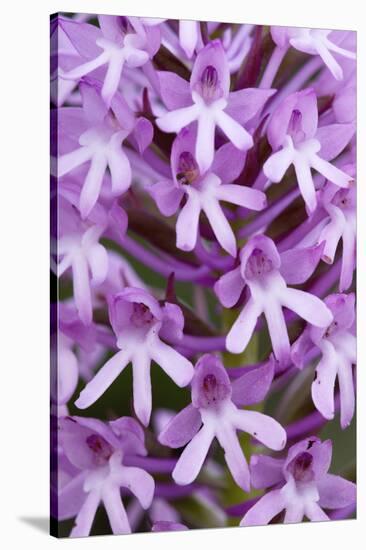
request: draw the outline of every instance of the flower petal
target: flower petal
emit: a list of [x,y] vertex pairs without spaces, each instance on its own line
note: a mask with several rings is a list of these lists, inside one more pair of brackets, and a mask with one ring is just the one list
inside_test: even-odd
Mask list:
[[192,103],[192,99],[189,84],[188,82],[173,72],[167,71],[159,71],[158,74],[161,96],[164,103],[169,110],[176,110],[181,108],[190,106]]
[[130,187],[132,175],[130,163],[122,148],[120,142],[114,147],[109,149],[107,156],[108,165],[110,170],[113,195],[118,196],[125,192]]
[[274,376],[274,361],[269,361],[263,365],[254,369],[236,379],[232,384],[232,401],[238,406],[248,406],[262,401],[268,392]]
[[226,109],[227,114],[238,122],[243,125],[254,117],[263,107],[267,101],[277,90],[272,89],[248,88],[229,93],[228,106]]
[[337,371],[337,357],[333,345],[329,343],[326,347],[324,345],[322,358],[316,368],[316,378],[312,384],[311,392],[313,401],[316,407],[326,419],[332,419],[334,416],[334,388]]
[[154,495],[155,485],[153,477],[141,468],[133,467],[123,467],[120,474],[118,476],[118,480],[121,485],[127,487],[137,498],[144,509],[146,509],[150,507]]
[[229,253],[231,256],[236,257],[236,239],[230,224],[226,218],[218,201],[215,197],[205,197],[202,206],[217,240],[225,251]]
[[271,449],[279,451],[285,447],[287,437],[284,429],[274,418],[256,411],[246,410],[237,410],[233,418],[233,422],[237,429],[244,431]]
[[89,170],[83,185],[80,195],[80,212],[83,219],[87,218],[97,201],[102,187],[103,179],[107,166],[107,159],[104,153],[97,153],[92,157]]
[[[242,151],[238,150],[232,143],[225,143],[216,151],[213,163],[211,169],[212,173],[216,174],[224,185],[235,181],[242,171],[244,167],[245,159],[246,158]],[[228,200],[227,198],[222,200]]]
[[253,147],[253,139],[249,132],[244,128],[235,120],[231,117],[224,111],[218,111],[215,116],[216,123],[227,137],[238,149],[242,151],[246,151],[252,147]]
[[173,182],[169,180],[162,180],[153,185],[147,189],[148,193],[152,196],[158,207],[161,213],[165,216],[171,216],[176,213],[180,204],[182,198],[184,194],[184,191],[173,185]]
[[281,490],[274,490],[264,495],[258,502],[253,505],[240,522],[240,526],[266,525],[277,515],[282,511],[285,506],[285,500]]
[[238,437],[234,428],[226,425],[221,425],[217,427],[216,436],[225,453],[225,459],[228,467],[235,481],[244,491],[249,492],[250,490],[250,477],[248,465],[244,454],[239,442]]
[[151,357],[179,387],[183,387],[190,383],[194,373],[194,370],[191,362],[178,352],[155,336],[153,339],[149,340],[148,348]]
[[197,239],[199,218],[201,207],[199,199],[197,195],[192,193],[189,196],[187,201],[178,216],[176,227],[177,240],[176,245],[182,250],[189,251],[194,249]]
[[241,353],[247,346],[255,328],[259,316],[262,312],[262,307],[255,302],[251,297],[232,326],[226,338],[226,349],[232,353]]
[[109,521],[113,534],[126,534],[131,533],[129,522],[121,497],[120,488],[116,486],[108,486],[103,492],[103,501],[108,517]]
[[90,492],[87,496],[76,518],[74,527],[71,529],[70,537],[83,537],[89,535],[100,500],[100,496],[99,491],[95,490]]
[[239,299],[245,284],[241,276],[240,267],[235,268],[235,269],[228,272],[222,276],[220,278],[215,284],[214,287],[215,292],[219,299],[221,303],[224,307],[229,308],[235,305]]
[[283,366],[287,365],[290,357],[290,343],[286,324],[281,305],[275,300],[268,300],[264,307],[264,314],[267,322],[269,334],[270,335],[273,351],[276,358],[281,364]]
[[330,124],[332,125],[323,126],[317,130],[316,137],[321,144],[320,155],[322,159],[329,161],[338,156],[349,143],[355,133],[355,124]]
[[137,417],[145,427],[149,424],[152,406],[152,395],[150,369],[151,360],[146,350],[143,348],[138,350],[135,349],[132,357],[133,375],[133,393],[134,409]]
[[207,455],[210,446],[214,437],[214,429],[210,426],[204,425],[200,430],[193,438],[184,450],[179,459],[173,471],[172,475],[175,482],[179,485],[185,485],[194,481],[199,473]]
[[73,285],[73,290],[75,303],[80,319],[85,325],[89,325],[92,320],[92,303],[87,260],[81,252],[75,255],[72,261]]
[[336,509],[345,507],[352,504],[356,501],[356,485],[353,483],[339,476],[331,474],[326,474],[322,479],[318,481],[317,485],[319,493],[319,504],[322,508],[331,509]]
[[281,181],[290,165],[293,163],[294,157],[294,152],[292,147],[285,147],[277,152],[271,155],[263,165],[263,171],[266,177],[271,181],[277,183]]
[[190,404],[179,412],[176,416],[173,417],[159,435],[159,442],[163,445],[173,448],[178,448],[185,445],[195,436],[202,424],[201,416],[198,409],[194,407]]
[[90,382],[85,386],[75,404],[78,408],[85,409],[95,402],[109,387],[128,364],[131,357],[131,352],[128,348],[120,351],[107,361]]
[[308,280],[315,270],[322,256],[324,248],[324,243],[322,242],[319,244],[311,247],[291,249],[281,253],[281,266],[280,270],[282,275],[285,279],[287,284],[302,284]]
[[330,520],[330,519],[316,502],[310,502],[305,505],[305,515],[312,521],[326,521]]
[[290,288],[287,288],[281,295],[282,305],[293,311],[308,322],[317,327],[324,328],[330,324],[333,318],[332,314],[328,307],[316,296],[308,292]]
[[254,488],[259,489],[267,488],[277,484],[283,479],[283,473],[282,471],[284,463],[283,459],[279,459],[264,455],[252,455],[250,462],[250,469],[251,481]]
[[312,167],[330,181],[343,188],[348,188],[353,179],[350,175],[334,166],[329,162],[324,160],[317,155],[313,155],[311,158],[311,163]]
[[156,119],[156,124],[162,131],[167,132],[172,132],[177,133],[183,128],[198,118],[198,108],[196,104],[190,106],[181,108],[167,113],[160,117]]
[[353,374],[352,365],[346,361],[342,362],[339,366],[338,371],[338,379],[339,383],[340,395],[341,427],[344,429],[349,426],[354,414],[355,404],[355,393],[353,379]]
[[[306,158],[302,158],[301,155],[296,155],[294,161],[294,166],[298,184],[301,194],[310,212],[312,212],[315,210],[317,203],[316,197],[315,188],[312,176],[309,162]],[[311,165],[315,167],[314,165],[313,158],[311,160]]]
[[259,211],[265,208],[267,202],[266,199],[266,195],[261,191],[244,186],[232,184],[224,184],[217,187],[216,196],[219,200],[223,200],[252,210]]

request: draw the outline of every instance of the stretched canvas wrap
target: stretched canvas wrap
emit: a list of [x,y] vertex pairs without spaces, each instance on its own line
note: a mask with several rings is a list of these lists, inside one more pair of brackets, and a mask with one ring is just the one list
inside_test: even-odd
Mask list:
[[302,28],[67,13],[51,16],[51,260],[52,282],[51,319],[51,534],[66,537],[238,526],[245,530],[248,526],[352,518],[356,514],[355,383],[356,343],[355,310],[356,188],[356,32]]

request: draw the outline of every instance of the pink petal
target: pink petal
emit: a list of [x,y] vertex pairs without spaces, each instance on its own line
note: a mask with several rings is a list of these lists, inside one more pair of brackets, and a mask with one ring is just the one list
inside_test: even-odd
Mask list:
[[237,410],[233,421],[237,429],[239,429],[247,433],[271,449],[279,451],[285,447],[287,438],[285,429],[273,418],[264,414],[255,411],[245,410]]
[[244,374],[235,380],[232,384],[232,401],[238,406],[248,406],[262,401],[266,395],[271,385],[274,374],[274,361],[268,361],[267,363]]
[[121,495],[120,488],[116,486],[111,486],[103,491],[103,501],[108,517],[109,521],[113,534],[126,534],[131,533],[129,522],[123,503],[121,499]]
[[270,156],[268,160],[264,163],[263,167],[263,171],[266,177],[271,181],[277,183],[281,181],[290,165],[293,163],[294,157],[294,153],[293,149],[289,147],[286,147]]
[[173,471],[172,475],[175,482],[179,485],[186,485],[193,482],[196,478],[200,471],[207,455],[210,446],[214,437],[214,432],[212,428],[204,425],[198,433],[193,438],[184,450],[179,459]]
[[247,130],[246,130],[237,122],[224,111],[220,111],[216,113],[216,123],[227,137],[238,149],[242,151],[246,151],[252,147],[253,147],[253,139]]
[[264,193],[256,189],[239,185],[231,184],[224,184],[219,186],[216,192],[216,196],[219,200],[223,200],[252,210],[259,211],[266,207],[266,197]]
[[90,167],[82,188],[80,196],[80,212],[83,219],[87,218],[97,201],[102,187],[103,179],[107,166],[107,159],[103,153],[96,153],[92,158]]
[[178,109],[167,113],[160,117],[156,119],[156,124],[162,131],[167,132],[172,132],[177,133],[183,128],[188,125],[192,122],[196,120],[198,116],[198,109],[196,104],[190,106]]
[[290,357],[290,343],[286,324],[281,305],[274,300],[268,300],[264,307],[264,314],[266,318],[269,333],[271,340],[273,351],[276,358],[283,366],[287,365]]
[[239,442],[235,429],[229,426],[224,425],[217,429],[216,436],[225,453],[225,459],[228,467],[235,481],[244,491],[249,492],[250,490],[250,477],[248,465],[244,454]]
[[317,484],[320,497],[319,504],[322,508],[333,509],[343,508],[356,502],[356,485],[353,483],[339,476],[331,474],[326,474]]
[[134,409],[137,417],[144,426],[148,425],[150,420],[152,405],[152,395],[150,369],[151,360],[144,348],[140,350],[135,350],[132,358],[133,374],[133,395]]
[[316,296],[310,293],[299,290],[298,289],[286,288],[286,291],[281,294],[282,305],[293,311],[308,322],[317,327],[326,328],[331,323],[333,316],[328,307]]
[[218,201],[218,200],[213,197],[205,197],[203,205],[203,209],[207,217],[216,238],[224,250],[234,257],[236,257],[236,239],[230,224],[226,218]]
[[70,537],[84,537],[89,535],[100,500],[100,496],[99,491],[95,490],[90,492],[87,496],[76,518],[74,526],[70,534]]
[[164,103],[169,110],[176,110],[181,108],[190,106],[192,103],[191,91],[188,82],[173,72],[165,71],[158,72],[161,96]]
[[201,206],[197,195],[191,194],[178,216],[176,227],[177,241],[176,246],[183,250],[188,251],[193,250],[196,244],[197,238],[199,218]]
[[244,527],[245,526],[264,525],[268,524],[271,520],[283,510],[285,506],[285,501],[281,490],[274,490],[264,495],[258,502],[253,505],[240,522],[240,526]]
[[109,387],[128,364],[131,357],[131,350],[123,350],[118,352],[110,359],[105,363],[91,381],[85,386],[75,404],[79,409],[85,409],[94,403]]
[[338,371],[338,377],[340,393],[341,417],[341,424],[342,430],[349,426],[353,417],[354,413],[355,405],[355,392],[353,380],[353,374],[352,365],[346,361],[342,362],[339,366]]
[[222,276],[220,278],[215,284],[214,287],[215,292],[219,299],[221,303],[224,307],[229,308],[235,305],[239,299],[245,284],[241,276],[240,267],[238,267],[233,270],[228,272]]
[[337,359],[333,344],[328,344],[323,351],[323,356],[316,368],[316,378],[312,384],[311,390],[313,402],[317,408],[325,418],[330,419],[334,418],[334,391],[335,381],[337,374]]
[[163,445],[173,448],[178,448],[185,445],[195,436],[202,424],[201,416],[198,409],[189,404],[188,406],[181,410],[177,415],[173,417],[167,425],[162,431],[159,436],[159,442]]
[[149,341],[149,352],[151,357],[179,387],[183,387],[189,384],[193,376],[194,372],[193,366],[190,361],[170,346],[161,341],[157,336],[154,339]]
[[259,316],[262,312],[262,307],[255,302],[251,297],[232,326],[226,338],[226,349],[232,353],[241,353],[247,347],[256,325]]
[[72,265],[74,298],[80,319],[85,325],[89,325],[92,320],[92,303],[89,279],[88,266],[87,261],[81,252],[73,258]]

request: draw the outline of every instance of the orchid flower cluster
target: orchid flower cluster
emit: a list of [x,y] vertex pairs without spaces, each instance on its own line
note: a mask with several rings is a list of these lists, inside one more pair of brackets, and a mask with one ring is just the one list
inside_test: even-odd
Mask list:
[[[56,291],[51,311],[51,428],[52,454],[51,512],[55,535],[77,537],[91,534],[186,530],[194,528],[326,520],[353,517],[356,504],[354,435],[356,340],[355,311],[356,225],[356,92],[355,32],[127,17],[61,14],[51,18],[51,264]],[[345,446],[354,454],[344,459]]]

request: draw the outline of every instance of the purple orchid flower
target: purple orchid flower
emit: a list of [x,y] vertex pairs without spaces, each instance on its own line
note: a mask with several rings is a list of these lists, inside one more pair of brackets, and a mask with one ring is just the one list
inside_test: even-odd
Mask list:
[[251,238],[241,251],[240,256],[240,266],[222,276],[215,284],[215,291],[221,302],[226,307],[231,307],[236,304],[246,284],[250,292],[250,296],[240,315],[234,323],[226,337],[226,348],[232,353],[241,353],[247,346],[255,328],[259,316],[264,312],[267,322],[273,349],[276,358],[281,364],[287,365],[290,354],[290,344],[282,308],[285,307],[295,312],[301,317],[316,326],[324,328],[332,321],[332,314],[328,307],[316,296],[304,291],[288,287],[287,284],[299,284],[305,282],[313,272],[319,261],[321,256],[323,245],[305,249],[295,249],[284,252],[280,255],[272,239],[264,235],[258,235]]
[[242,153],[229,143],[222,146],[216,153],[211,167],[206,173],[201,173],[195,158],[196,133],[191,126],[182,130],[173,143],[171,158],[172,180],[163,179],[150,188],[150,192],[157,204],[162,214],[169,216],[176,212],[184,196],[188,199],[178,215],[176,227],[177,237],[177,247],[183,250],[193,250],[197,241],[200,212],[204,212],[218,241],[224,250],[235,257],[237,249],[235,235],[220,205],[221,200],[257,211],[263,209],[266,205],[266,198],[264,193],[258,190],[232,183],[240,174],[244,165],[244,159]]
[[245,152],[253,146],[253,140],[251,135],[244,127],[262,108],[265,103],[276,90],[262,90],[250,88],[230,93],[230,73],[227,58],[220,40],[214,40],[206,45],[198,54],[193,67],[190,84],[176,74],[166,71],[159,73],[161,93],[163,100],[170,112],[157,119],[157,124],[162,131],[176,133],[193,122],[197,120],[197,135],[195,151],[195,157],[201,172],[206,172],[213,162],[215,130],[217,125],[237,149]]
[[250,466],[252,485],[258,489],[271,488],[245,515],[240,524],[241,526],[260,525],[268,524],[277,515],[285,509],[284,523],[294,523],[301,522],[304,516],[313,521],[322,521],[330,519],[323,509],[333,510],[346,507],[356,501],[356,488],[355,484],[339,476],[328,473],[332,455],[332,442],[328,440],[321,442],[317,437],[311,437],[291,446],[285,459],[277,459],[263,455],[252,455]]
[[329,38],[330,34],[334,35],[337,41],[337,33],[330,30],[305,28],[287,27],[281,27],[271,26],[271,34],[274,41],[279,47],[284,48],[290,45],[300,51],[313,55],[319,55],[336,80],[343,80],[343,72],[333,53],[351,60],[356,60],[356,53],[343,48]]
[[172,448],[178,448],[188,444],[181,455],[173,471],[173,478],[177,484],[184,485],[193,482],[199,474],[213,440],[216,436],[220,446],[224,449],[226,462],[236,483],[246,491],[250,490],[250,479],[248,466],[235,431],[240,430],[249,433],[259,441],[273,450],[282,450],[286,443],[286,432],[275,419],[258,412],[247,410],[240,410],[238,406],[249,405],[261,401],[267,392],[273,378],[274,366],[272,361],[261,367],[244,375],[231,384],[227,373],[221,361],[214,355],[206,354],[201,357],[197,363],[192,381],[192,403],[185,408],[168,423],[159,436],[159,442]]
[[324,329],[308,326],[292,347],[292,359],[297,366],[302,368],[304,364],[304,357],[307,352],[315,348],[321,353],[321,358],[316,367],[316,376],[311,389],[313,401],[316,407],[324,417],[330,420],[334,418],[335,409],[334,400],[334,391],[335,381],[338,376],[340,394],[341,412],[341,425],[343,429],[349,425],[353,417],[355,405],[355,394],[353,378],[353,366],[356,362],[355,311],[355,297],[353,293],[348,295],[344,294],[334,294],[329,296],[324,300],[333,314],[333,321]]
[[[329,183],[319,191],[320,205],[325,214],[316,225],[302,240],[299,246],[305,246],[309,244],[316,244],[324,241],[325,244],[322,256],[322,260],[329,264],[333,264],[335,255],[339,242],[342,241],[342,259],[341,272],[339,282],[339,290],[342,292],[346,290],[351,286],[354,272],[356,265],[356,185],[352,183],[348,189],[339,189]],[[353,177],[355,176],[355,169],[354,165],[348,165],[342,168]]]
[[98,16],[100,28],[87,23],[82,23],[64,19],[60,20],[60,25],[80,55],[86,61],[73,69],[60,72],[61,78],[75,80],[79,79],[101,67],[107,64],[107,70],[105,75],[101,95],[108,109],[111,105],[112,100],[117,91],[124,65],[131,68],[142,67],[154,56],[160,45],[160,32],[157,26],[144,26],[139,18],[104,15]]
[[59,238],[57,244],[57,252],[59,259],[57,266],[57,273],[59,278],[71,267],[73,282],[74,300],[81,320],[86,326],[92,322],[92,305],[91,286],[98,286],[105,280],[108,270],[108,255],[106,249],[98,242],[107,227],[107,218],[102,208],[99,204],[88,223],[82,221],[71,203],[60,195],[59,203],[60,221]]
[[[123,417],[108,423],[93,418],[71,417],[59,418],[59,441],[68,461],[76,471],[75,476],[61,488],[58,496],[63,515],[67,517],[67,509],[71,516],[76,515],[75,524],[71,532],[71,537],[80,537],[89,535],[98,506],[102,503],[105,507],[113,534],[123,534],[131,532],[127,515],[121,497],[121,487],[126,488],[136,496],[145,510],[152,502],[155,485],[152,476],[139,467],[124,466],[124,455],[146,455],[143,430],[136,420],[128,417]],[[80,507],[75,513],[75,503]]]
[[88,171],[82,184],[79,207],[83,219],[87,218],[97,202],[100,195],[105,174],[108,166],[111,176],[111,190],[114,197],[120,196],[128,189],[131,183],[131,169],[129,160],[122,146],[123,141],[132,133],[138,141],[138,145],[141,152],[148,146],[152,138],[152,127],[150,122],[142,117],[136,120],[124,100],[118,93],[111,102],[111,109],[107,108],[100,95],[98,81],[89,80],[80,81],[79,87],[83,101],[83,108],[75,107],[58,108],[59,130],[60,134],[59,139],[61,154],[58,158],[56,166],[58,178],[72,172],[90,162]]
[[183,387],[190,383],[193,373],[193,365],[172,347],[165,343],[161,338],[177,341],[183,337],[183,330],[184,320],[180,307],[174,304],[166,303],[162,306],[146,291],[139,288],[127,287],[121,292],[109,298],[109,309],[110,321],[117,339],[117,346],[121,350],[106,363],[86,386],[75,403],[77,407],[84,409],[94,403],[108,388],[128,364],[132,361],[133,371],[133,389],[135,414],[144,425],[148,425],[150,419],[152,404],[150,372],[150,364],[152,360],[162,367],[178,386]]
[[289,167],[293,164],[300,191],[309,211],[313,212],[316,207],[316,196],[314,183],[311,171],[312,167],[330,181],[340,187],[347,188],[352,180],[350,176],[329,162],[342,152],[352,137],[355,129],[354,124],[332,124],[318,128],[318,113],[316,95],[313,89],[307,89],[289,95],[276,109],[270,119],[267,132],[268,139],[274,152],[264,164],[263,169],[265,176],[272,182],[277,183],[281,181]]

